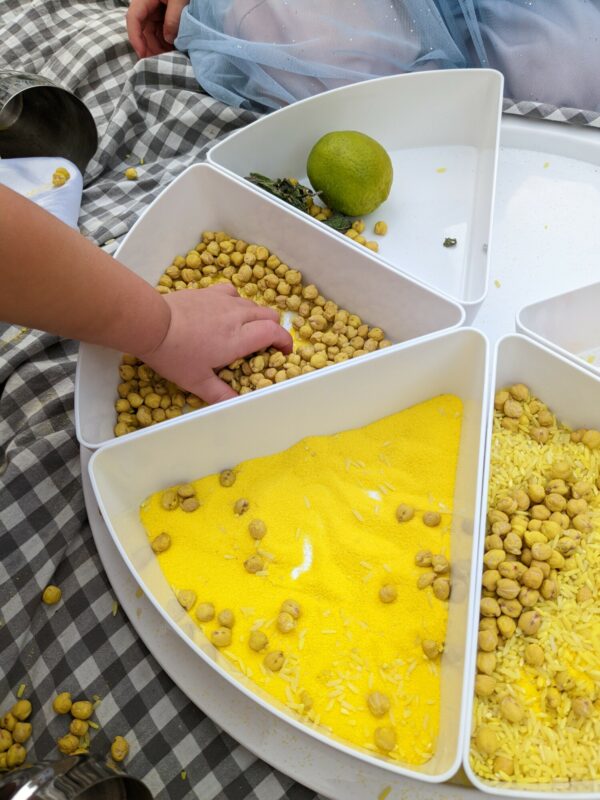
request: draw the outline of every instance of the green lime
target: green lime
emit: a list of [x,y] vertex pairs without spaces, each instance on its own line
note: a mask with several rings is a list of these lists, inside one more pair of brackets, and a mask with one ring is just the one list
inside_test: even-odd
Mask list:
[[386,150],[377,141],[365,134],[355,131],[333,131],[320,138],[313,147],[308,157],[307,166],[307,174],[314,190],[320,192],[322,200],[332,209],[351,216],[363,216],[373,211],[389,197],[393,176],[393,170],[391,160]]

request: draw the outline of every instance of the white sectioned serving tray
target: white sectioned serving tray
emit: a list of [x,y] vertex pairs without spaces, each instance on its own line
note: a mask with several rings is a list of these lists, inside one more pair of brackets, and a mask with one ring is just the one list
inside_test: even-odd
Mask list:
[[[521,307],[558,292],[567,292],[597,280],[596,262],[600,246],[600,134],[595,130],[572,127],[555,123],[508,118],[503,120],[494,219],[494,249],[490,275],[490,290],[476,316],[475,323],[493,342],[514,330],[515,318]],[[333,800],[363,800],[376,797],[389,785],[388,800],[473,800],[486,797],[481,791],[461,785],[428,784],[384,772],[381,767],[357,763],[355,758],[318,742],[260,707],[232,687],[208,665],[198,659],[192,666],[181,654],[186,646],[166,625],[148,599],[134,597],[137,585],[107,531],[92,495],[86,470],[89,453],[83,448],[84,488],[92,530],[103,562],[120,601],[140,635],[167,672],[199,707],[253,752],[290,776]],[[498,787],[496,796],[508,799],[536,796],[530,791],[512,791]],[[556,396],[544,398],[559,406]]]
[[[472,579],[474,532],[479,529],[483,448],[487,424],[488,396],[487,340],[477,331],[465,328],[375,353],[369,358],[355,360],[345,369],[328,369],[318,381],[287,381],[277,391],[244,395],[244,404],[221,404],[208,409],[206,414],[181,416],[169,426],[160,425],[137,437],[123,437],[97,450],[88,465],[93,491],[113,540],[132,574],[174,633],[188,644],[187,658],[196,664],[201,659],[227,680],[238,693],[243,693],[280,720],[311,735],[317,742],[354,757],[357,763],[375,766],[391,776],[417,776],[426,783],[450,779],[459,767],[466,723],[463,711],[465,705],[464,678],[470,671],[463,655],[470,645],[469,623],[479,592]],[[305,437],[331,434],[365,425],[436,396],[450,393],[462,398],[463,411],[450,537],[453,589],[448,605],[448,622],[440,675],[441,707],[437,748],[428,763],[412,767],[352,745],[305,722],[247,678],[214,646],[180,606],[149,545],[147,535],[138,515],[141,501],[164,487],[215,473],[250,459],[283,451]]]
[[[314,283],[324,295],[374,325],[379,325],[392,342],[399,343],[462,325],[465,312],[457,303],[416,279],[398,272],[364,248],[348,248],[334,232],[322,225],[313,224],[250,185],[239,181],[209,165],[192,165],[157,197],[132,228],[114,256],[152,285],[177,254],[184,254],[198,243],[202,230],[227,230],[231,235],[268,247],[291,267],[301,270],[306,283]],[[112,439],[115,422],[114,405],[121,353],[100,346],[81,343],[76,376],[75,415],[77,437],[82,445],[93,449]],[[316,372],[293,380],[319,379],[321,372]],[[345,368],[344,362],[329,369]],[[141,430],[130,436],[144,435]],[[227,402],[238,403],[242,397]]]
[[600,375],[600,283],[597,283],[562,293],[526,306],[517,314],[517,328],[520,332],[553,349],[561,355],[590,370],[596,375]]
[[[526,383],[537,397],[543,399],[562,422],[574,429],[585,427],[600,427],[600,380],[578,365],[525,336],[517,334],[510,334],[498,340],[493,361],[493,378],[491,388],[492,395],[501,388],[518,383]],[[493,795],[530,798],[534,800],[549,800],[559,797],[567,797],[571,800],[590,800],[600,797],[600,786],[598,782],[584,781],[574,782],[568,786],[560,783],[546,784],[513,784],[507,789],[499,783],[485,780],[474,774],[469,762],[470,736],[464,739],[465,747],[463,762],[467,775],[474,785]],[[471,638],[470,674],[466,680],[469,685],[467,718],[471,719],[474,702],[475,660],[478,646]],[[484,541],[486,533],[486,514],[482,513],[480,520],[475,574],[481,576],[483,571]],[[489,479],[492,425],[488,425],[486,455],[483,485],[486,491]],[[477,607],[473,623],[473,630],[477,629],[479,615]],[[485,497],[482,508],[486,508]]]
[[[356,130],[376,138],[389,152],[394,167],[394,180],[389,198],[371,214],[364,217],[367,226],[365,236],[379,243],[379,257],[459,301],[465,308],[469,322],[487,293],[492,215],[494,197],[503,84],[503,75],[493,70],[448,70],[425,72],[379,78],[324,93],[279,110],[230,135],[208,151],[208,161],[242,179],[254,171],[272,178],[291,176],[308,185],[305,162],[313,145],[323,134],[336,130]],[[376,220],[387,220],[390,229],[382,239],[370,233]],[[443,247],[445,237],[457,238],[456,247]],[[344,237],[347,246],[363,248]]]

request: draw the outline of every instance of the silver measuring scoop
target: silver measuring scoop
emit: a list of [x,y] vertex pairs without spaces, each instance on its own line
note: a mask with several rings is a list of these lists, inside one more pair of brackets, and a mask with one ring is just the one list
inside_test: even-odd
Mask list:
[[40,156],[61,156],[73,162],[83,174],[97,147],[97,130],[91,113],[82,101],[73,94],[39,75],[0,70],[0,158],[9,158]]
[[151,793],[142,782],[126,774],[115,765],[110,764],[92,756],[68,756],[56,761],[45,761],[32,765],[22,767],[0,775],[0,800],[153,800]]

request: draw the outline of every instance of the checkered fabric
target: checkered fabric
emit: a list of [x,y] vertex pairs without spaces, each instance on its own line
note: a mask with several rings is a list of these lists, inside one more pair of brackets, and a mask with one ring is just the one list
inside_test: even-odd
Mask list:
[[[57,691],[70,690],[74,696],[103,698],[96,715],[102,727],[93,734],[91,752],[105,754],[114,735],[126,734],[132,748],[126,769],[146,782],[156,798],[307,800],[317,796],[252,756],[189,702],[148,653],[121,609],[113,614],[114,595],[99,560],[87,520],[82,493],[79,456],[73,421],[73,397],[77,344],[38,332],[0,325],[0,712],[9,708],[21,683],[33,705],[34,736],[29,755],[35,760],[56,756],[55,740],[65,733],[65,722],[51,711],[51,700]],[[80,225],[83,233],[111,251],[149,201],[188,165],[202,159],[206,148],[218,138],[254,119],[253,115],[226,106],[200,92],[187,58],[178,52],[138,62],[127,42],[124,20],[127,2],[116,0],[0,0],[0,67],[41,74],[76,93],[93,113],[100,137],[98,151],[86,174]],[[505,102],[506,112],[597,126],[600,115],[527,103]],[[41,589],[51,582],[61,587],[64,600],[54,608],[40,604]],[[138,182],[125,181],[124,169],[143,160]]]
[[[87,520],[82,492],[78,446],[74,435],[73,400],[77,345],[43,333],[0,325],[0,713],[10,708],[21,683],[33,705],[33,743],[28,753],[33,760],[57,757],[56,739],[66,733],[65,719],[55,715],[50,705],[57,691],[70,690],[75,697],[101,696],[102,702],[95,713],[101,728],[93,733],[91,752],[104,756],[114,735],[126,735],[132,749],[125,768],[144,781],[156,798],[308,800],[317,796],[253,756],[202,714],[166,675],[145,648],[122,610],[113,615],[114,595],[98,557]],[[99,149],[86,174],[80,226],[87,236],[111,249],[157,192],[189,165],[202,159],[206,148],[217,138],[254,119],[253,114],[229,108],[200,92],[187,58],[177,53],[138,62],[126,41],[125,20],[126,3],[115,0],[1,0],[0,5],[0,67],[41,74],[76,93],[89,106],[99,130]],[[40,603],[41,591],[49,582],[62,587],[62,602],[53,608]],[[142,160],[137,183],[124,180],[124,169]]]

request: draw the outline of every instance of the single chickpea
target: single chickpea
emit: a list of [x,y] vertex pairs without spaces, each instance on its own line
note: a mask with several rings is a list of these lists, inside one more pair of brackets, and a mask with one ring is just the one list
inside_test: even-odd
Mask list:
[[529,611],[523,612],[519,618],[518,625],[525,635],[535,635],[538,631],[541,625],[542,619],[541,614],[535,610],[531,610]]
[[233,628],[235,621],[235,617],[234,612],[230,609],[224,609],[220,611],[217,617],[220,626],[227,628]]
[[385,584],[380,588],[379,593],[379,598],[382,603],[388,604],[394,602],[397,598],[397,591],[396,587],[390,584]]
[[59,587],[52,585],[48,585],[44,590],[42,596],[42,600],[45,604],[49,605],[53,605],[58,603],[61,599],[62,595],[62,591]]
[[259,630],[255,630],[250,633],[248,641],[249,646],[253,651],[258,652],[264,649],[268,644],[268,638],[265,633]]
[[548,561],[552,555],[553,549],[548,543],[544,542],[535,542],[531,547],[531,552],[534,560],[539,561]]
[[477,749],[486,756],[492,755],[498,750],[499,744],[497,735],[489,726],[480,726],[477,730],[474,737]]
[[276,622],[277,628],[281,633],[285,634],[289,633],[295,629],[296,625],[295,619],[292,615],[285,611],[282,611],[278,614]]
[[383,236],[387,234],[388,228],[386,221],[377,221],[374,226],[374,232],[376,235]]
[[509,397],[505,402],[503,407],[503,411],[506,416],[518,420],[522,416],[523,412],[523,407],[522,403]]
[[502,598],[499,603],[502,614],[510,617],[516,620],[520,616],[523,608],[521,603],[516,599],[507,600]]
[[522,584],[527,587],[535,589],[539,588],[544,580],[544,576],[542,571],[536,567],[529,567],[523,575],[522,580]]
[[189,611],[194,605],[196,601],[197,597],[196,592],[192,590],[181,590],[177,592],[177,599],[179,603],[185,610]]
[[231,487],[235,483],[236,477],[234,470],[230,469],[226,469],[221,471],[219,475],[219,482],[221,486],[226,487]]
[[296,601],[291,599],[286,599],[281,605],[280,611],[285,612],[289,614],[296,620],[300,617],[301,613],[301,609],[300,605]]
[[367,706],[372,715],[378,718],[382,717],[390,710],[391,704],[388,696],[385,694],[378,691],[373,691],[367,697]]
[[486,569],[493,570],[497,569],[500,564],[506,559],[506,554],[504,550],[497,549],[493,549],[485,553],[483,561]]
[[524,717],[525,713],[519,702],[509,695],[506,695],[501,701],[499,705],[499,709],[502,716],[508,721],[514,723],[520,723]]
[[433,582],[432,587],[434,595],[436,598],[443,601],[448,599],[450,595],[451,585],[449,579],[444,577],[437,577]]
[[72,734],[67,734],[57,740],[57,745],[60,752],[66,755],[69,755],[79,748],[80,742],[78,737]]
[[514,763],[512,758],[507,756],[499,755],[495,757],[493,764],[493,769],[495,773],[502,773],[508,776],[512,776],[514,773]]
[[477,655],[477,660],[476,662],[478,671],[487,675],[492,675],[496,667],[497,659],[495,654],[490,652],[479,651]]
[[180,507],[184,512],[191,513],[195,511],[200,507],[200,503],[196,497],[188,497],[180,501]]
[[475,692],[478,697],[488,697],[492,695],[496,688],[496,679],[490,676],[483,674],[477,674],[475,682]]
[[497,620],[497,625],[499,633],[503,636],[504,639],[509,639],[514,633],[516,629],[516,623],[514,619],[506,615],[501,615]]
[[21,744],[25,743],[31,735],[32,731],[32,725],[27,722],[17,722],[12,733],[12,738],[14,742]]
[[248,530],[252,538],[256,540],[260,540],[266,535],[267,531],[266,525],[263,520],[257,519],[253,519],[248,526]]
[[78,701],[73,703],[71,707],[70,712],[73,718],[81,720],[86,720],[90,718],[93,712],[93,704],[89,701]]
[[198,621],[203,622],[208,622],[215,618],[215,608],[213,604],[209,602],[204,602],[197,605],[195,614]]
[[504,540],[503,545],[505,552],[515,555],[520,555],[522,548],[522,542],[520,537],[515,533],[511,532],[506,535]]
[[273,672],[277,672],[281,670],[285,661],[285,657],[283,652],[279,650],[269,652],[264,658],[263,661],[264,666],[269,670]]
[[13,743],[13,738],[10,731],[4,729],[0,729],[0,753],[3,753],[10,748]]
[[4,715],[0,721],[0,728],[4,729],[12,733],[16,724],[17,724],[17,720],[11,712],[9,712]]
[[245,513],[249,510],[250,505],[249,501],[245,498],[240,498],[235,501],[233,508],[235,514],[239,516],[243,515]]
[[502,578],[497,582],[496,591],[499,597],[506,599],[512,599],[517,597],[521,587],[517,581],[506,578]]
[[87,721],[79,719],[73,719],[70,724],[69,728],[69,732],[74,735],[80,738],[84,736],[88,731],[89,727],[89,723]]
[[493,652],[497,648],[498,642],[498,635],[493,631],[487,630],[479,631],[478,640],[479,649],[485,652]]
[[387,726],[383,727],[377,727],[374,732],[374,743],[382,752],[391,752],[396,746],[397,739],[395,731],[392,727]]
[[420,567],[428,567],[432,566],[432,554],[430,550],[421,550],[416,553],[415,559],[415,564]]
[[571,706],[574,716],[581,718],[586,718],[592,715],[593,707],[592,703],[587,697],[577,697],[572,700]]
[[480,612],[482,616],[489,617],[499,617],[501,613],[499,604],[497,600],[491,597],[486,597],[481,600],[480,607]]
[[479,631],[490,630],[496,633],[498,632],[497,621],[495,617],[482,617],[479,622]]
[[264,569],[264,561],[262,557],[256,554],[254,554],[247,558],[244,562],[244,568],[248,573],[253,574],[260,572]]
[[10,770],[15,767],[20,766],[24,763],[27,755],[26,750],[21,743],[14,743],[8,750],[6,756],[7,766]]
[[110,752],[112,759],[116,762],[120,762],[124,761],[128,754],[129,750],[129,745],[126,739],[121,736],[116,736],[111,745]]
[[402,503],[397,507],[396,512],[396,518],[398,522],[406,522],[411,520],[414,516],[414,508],[408,504]]
[[151,543],[151,547],[153,551],[157,554],[167,551],[171,545],[171,539],[168,533],[164,532],[154,538]]
[[[484,571],[482,578],[482,584],[486,590],[494,592],[500,578],[500,572],[495,569],[488,569]],[[499,566],[503,566],[504,562]]]
[[434,573],[441,575],[448,573],[450,568],[449,563],[445,556],[440,554],[432,555],[431,567],[432,566]]
[[535,667],[541,666],[544,662],[545,658],[543,649],[537,643],[531,643],[525,646],[524,656],[525,662],[529,665]]
[[422,519],[424,524],[429,527],[435,527],[439,525],[441,521],[441,516],[438,512],[434,511],[428,511],[423,514]]
[[212,631],[211,636],[211,641],[213,645],[219,648],[225,647],[231,644],[232,636],[231,628],[222,626]]
[[433,572],[428,572],[420,575],[417,581],[417,588],[422,590],[433,584],[436,578],[436,574]]
[[443,651],[444,647],[443,644],[433,640],[423,639],[421,644],[422,650],[427,659],[433,660],[437,658]]
[[67,714],[71,709],[72,704],[71,695],[69,692],[62,692],[56,696],[53,702],[53,710],[58,714]]
[[532,608],[538,602],[540,594],[539,590],[532,589],[524,586],[521,589],[518,596],[518,600],[524,608]]
[[32,709],[31,701],[22,699],[16,702],[12,707],[11,712],[14,717],[18,722],[23,722],[30,716]]

